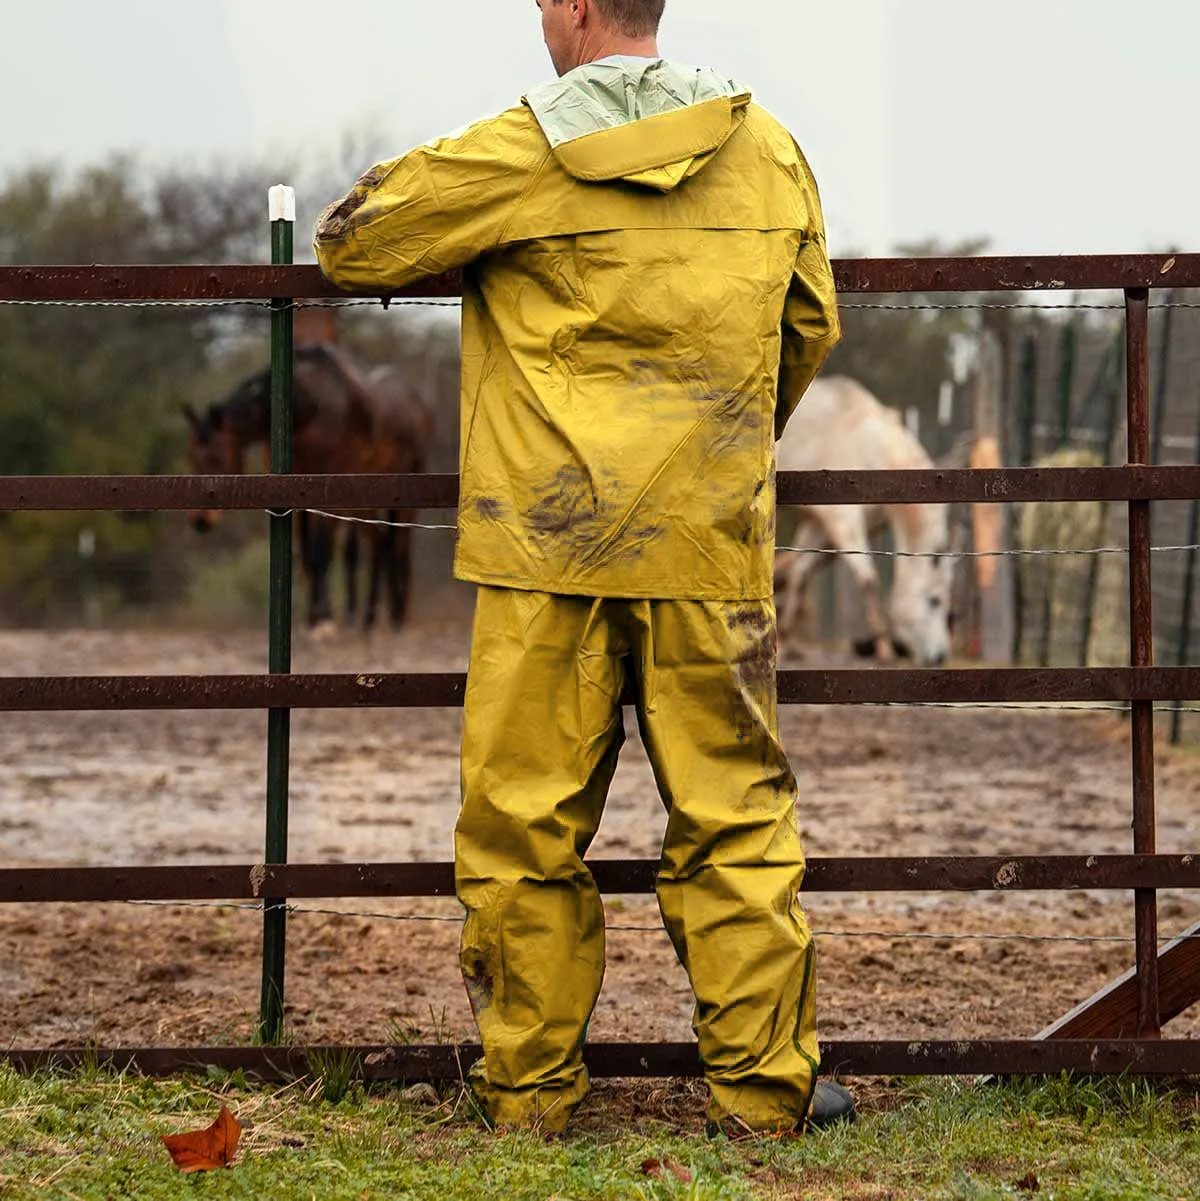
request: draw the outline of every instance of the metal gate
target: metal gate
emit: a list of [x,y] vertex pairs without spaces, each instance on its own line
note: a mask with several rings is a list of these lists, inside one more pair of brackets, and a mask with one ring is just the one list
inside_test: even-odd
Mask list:
[[[1122,702],[1130,708],[1132,846],[1122,855],[811,859],[806,891],[981,891],[1117,889],[1132,891],[1137,969],[1039,1040],[835,1041],[822,1044],[824,1067],[846,1075],[1087,1072],[1200,1073],[1200,1041],[1161,1039],[1160,1025],[1200,999],[1200,938],[1189,934],[1159,950],[1156,889],[1200,887],[1200,855],[1156,855],[1154,703],[1200,697],[1200,668],[1153,666],[1150,517],[1153,501],[1200,498],[1200,466],[1151,466],[1147,337],[1153,290],[1200,286],[1200,255],[844,260],[834,263],[839,294],[1117,290],[1124,294],[1128,465],[1119,467],[792,473],[778,477],[778,503],[1007,503],[1039,500],[1124,502],[1129,508],[1129,667],[941,670],[792,670],[779,673],[779,701],[784,704]],[[284,510],[454,507],[458,480],[452,475],[340,476],[290,474],[291,321],[297,304],[346,299],[310,266],[291,266],[291,223],[272,220],[273,266],[0,267],[0,303],[207,301],[269,301],[273,315],[273,476],[11,477],[0,479],[0,510],[272,509],[270,672],[262,676],[0,677],[0,711],[268,709],[267,835],[263,863],[227,866],[0,869],[0,903],[243,900],[262,903],[264,920],[260,1047],[10,1049],[0,1054],[19,1067],[103,1061],[160,1074],[208,1064],[278,1077],[304,1072],[319,1047],[278,1046],[285,982],[287,903],[314,897],[425,897],[453,895],[452,867],[449,863],[291,864],[287,862],[288,715],[296,708],[460,706],[465,679],[459,674],[303,675],[290,672],[291,530]],[[475,1046],[349,1047],[366,1079],[458,1078]],[[695,1075],[701,1068],[692,1043],[590,1044],[584,1056],[596,1076]],[[652,892],[657,863],[649,860],[592,861],[597,884],[607,894]],[[398,292],[397,297],[460,296],[461,278],[453,273]]]

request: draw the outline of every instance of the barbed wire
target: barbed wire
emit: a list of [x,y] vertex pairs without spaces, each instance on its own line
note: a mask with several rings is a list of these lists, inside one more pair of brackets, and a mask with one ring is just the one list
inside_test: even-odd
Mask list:
[[324,299],[280,302],[266,299],[151,299],[144,300],[94,299],[0,298],[0,305],[15,306],[79,308],[122,308],[127,309],[158,308],[211,309],[234,308],[260,309],[265,312],[294,311],[309,308],[339,308],[362,307],[388,308],[398,306],[462,308],[461,298],[398,298]]
[[[206,299],[144,300],[97,299],[74,300],[33,298],[0,298],[0,306],[15,306],[81,308],[188,308],[205,309],[228,308],[253,308],[270,309],[273,302],[266,300]],[[290,304],[290,308],[299,307]]]
[[[843,310],[901,312],[956,311],[1006,310],[1011,311],[1051,311],[1072,310],[1117,311],[1125,309],[1123,303],[1053,303],[1043,304],[1022,302],[1010,304],[998,302],[963,302],[939,304],[933,303],[839,303],[838,307]],[[1153,306],[1157,308],[1175,307],[1174,302]]]
[[[814,929],[810,932],[815,938],[890,939],[909,941],[1010,942],[1136,945],[1135,936],[1044,934],[1021,932],[950,932]],[[385,913],[377,910],[337,909],[287,903],[251,902],[132,900],[121,903],[128,905],[155,908],[222,910],[255,913],[284,910],[290,915],[331,916],[400,923],[463,924],[464,918],[459,915]],[[605,932],[668,934],[663,924],[606,923]],[[1200,932],[1193,934],[1159,934],[1159,944],[1185,940],[1200,941]]]
[[387,299],[379,298],[337,299],[324,298],[294,302],[295,309],[311,308],[345,308],[366,306],[388,308],[394,306],[462,308],[462,298],[424,298],[396,297]]
[[[910,709],[914,708],[1030,712],[1077,712],[1128,714],[1130,710],[1130,703],[1102,704],[1066,701],[1048,704],[1037,702],[952,702],[863,701],[854,703],[858,708],[887,708]],[[1168,699],[1154,702],[1163,711],[1186,713],[1200,713],[1200,707],[1178,705]],[[815,704],[818,702],[799,702],[798,704]]]
[[[907,304],[875,303],[848,304],[839,302],[839,308],[859,311],[872,310],[897,312],[1006,310],[1011,311],[1123,311],[1126,306],[1122,303],[1094,303],[1090,302],[1066,303],[1033,303],[1023,302],[1008,304],[1002,302],[918,303]],[[1165,301],[1149,305],[1150,311],[1173,309],[1200,309],[1200,302],[1178,301]]]
[[[987,551],[900,551],[884,549],[849,549],[843,550],[827,547],[800,547],[780,544],[775,547],[777,551],[795,552],[801,554],[812,554],[922,559],[939,559],[944,558],[975,559],[1015,557],[1099,555],[1112,554],[1128,554],[1128,547],[1108,546],[1084,548],[1021,548]],[[1164,545],[1151,548],[1152,552],[1161,553],[1194,550],[1200,550],[1200,546],[1181,545],[1177,546]]]
[[[42,307],[186,308],[226,308],[247,307],[278,311],[282,309],[371,307],[387,309],[393,306],[462,308],[462,298],[411,297],[317,298],[305,300],[289,300],[285,305],[271,299],[155,299],[129,300],[101,298],[87,299],[22,298],[0,298],[0,305]],[[864,303],[838,303],[842,310],[901,312],[1007,311],[1038,312],[1071,311],[1124,311],[1125,305],[1120,302],[1055,302],[1051,303],[978,301],[974,302]],[[1200,309],[1200,301],[1171,300],[1149,304],[1150,311]]]
[[[1128,547],[1108,546],[1077,548],[1020,548],[985,551],[901,551],[886,549],[845,549],[778,544],[775,551],[832,556],[862,556],[903,559],[979,559],[1017,557],[1048,557],[1102,555],[1124,555],[1129,553]],[[399,529],[416,529],[457,533],[457,524],[404,522],[381,518],[369,518],[312,508],[280,510],[266,509],[266,513],[273,517],[286,517],[299,513],[303,513],[343,522]],[[1161,554],[1200,551],[1200,544],[1170,544],[1150,547],[1152,553]]]

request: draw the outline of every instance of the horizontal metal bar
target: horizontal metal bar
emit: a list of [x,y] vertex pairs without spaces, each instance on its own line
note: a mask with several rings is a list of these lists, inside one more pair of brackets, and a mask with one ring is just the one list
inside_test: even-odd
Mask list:
[[226,865],[29,868],[0,869],[0,902],[59,902],[257,900],[264,898],[365,897],[437,897],[454,895],[453,865],[446,862],[408,862],[402,863],[332,864]]
[[[1137,254],[1074,256],[984,256],[965,258],[902,258],[834,260],[835,285],[840,293],[1115,290],[1132,287],[1177,288],[1200,286],[1200,254],[1161,255]],[[0,266],[0,300],[201,300],[334,299],[353,295],[329,285],[315,265],[284,267],[242,264],[186,266],[178,265]],[[400,297],[437,297],[461,295],[460,272],[429,278],[388,295]]]
[[111,511],[316,509],[339,510],[426,508],[454,508],[458,501],[458,476],[450,474],[391,475],[296,475],[136,476],[41,476],[0,478],[0,510],[107,510]]
[[[0,903],[50,902],[171,901],[327,898],[441,897],[454,895],[453,866],[450,862],[404,863],[12,868],[0,870]],[[808,863],[803,886],[805,892],[983,891],[998,892],[1154,888],[1200,888],[1200,855],[1076,855],[1072,856],[985,856],[812,858]],[[653,893],[659,862],[649,859],[616,860],[602,859],[588,862],[600,890],[607,895]]]
[[[1063,1072],[1181,1077],[1200,1073],[1200,1040],[995,1040],[936,1041],[900,1040],[822,1042],[821,1071],[846,1076],[979,1075],[1056,1075]],[[134,1070],[148,1076],[165,1076],[214,1068],[226,1071],[240,1070],[264,1080],[279,1081],[320,1073],[320,1064],[355,1056],[360,1077],[368,1081],[460,1081],[481,1051],[477,1043],[392,1046],[337,1046],[8,1049],[0,1057],[19,1071],[68,1070],[105,1065],[116,1071]],[[702,1073],[696,1046],[690,1043],[588,1043],[583,1054],[590,1073],[597,1078],[697,1077]]]
[[[465,689],[464,673],[429,672],[425,673],[286,674],[0,677],[0,711],[65,711],[207,709],[422,708],[461,706]],[[1138,700],[1179,701],[1200,698],[1200,667],[1165,667],[917,669],[791,669],[778,672],[778,700],[784,704],[949,704],[1127,702]],[[632,703],[628,691],[622,701]]]
[[[315,264],[275,265],[238,264],[234,265],[138,265],[0,266],[0,300],[45,301],[195,301],[303,299],[346,299],[348,294],[325,280]],[[396,297],[440,297],[461,295],[461,272],[452,272],[427,279],[389,294]]]
[[412,674],[302,675],[297,674],[209,676],[0,677],[0,711],[94,711],[99,710],[325,708],[364,707],[461,707],[466,680],[461,673],[429,673]]
[[776,485],[779,504],[1007,503],[1029,501],[1109,501],[1190,499],[1200,495],[1200,465],[1178,466],[1127,466],[1088,468],[1044,468],[781,472]]
[[1200,887],[1200,855],[1126,855],[863,857],[813,859],[808,862],[803,886],[804,892],[931,891],[984,892],[1045,891],[1070,891],[1084,889],[1110,889],[1129,890],[1141,887],[1183,889]]
[[1127,702],[1135,700],[1186,700],[1200,697],[1200,667],[1099,667],[1091,668],[1066,668],[876,669],[791,669],[778,671],[777,697],[782,704],[929,703],[954,704],[1001,703],[1030,703]]
[[839,293],[890,292],[1044,291],[1107,290],[1137,287],[1156,288],[1200,286],[1200,254],[1044,256],[983,256],[964,258],[915,258],[841,259],[833,264]]
[[[94,510],[317,509],[454,508],[458,502],[458,480],[454,474],[382,475],[306,475],[134,476],[13,476],[0,478],[0,510]],[[1036,500],[1072,501],[1187,500],[1200,496],[1200,465],[1124,467],[782,472],[777,479],[777,495],[780,505],[894,503],[1002,503]]]

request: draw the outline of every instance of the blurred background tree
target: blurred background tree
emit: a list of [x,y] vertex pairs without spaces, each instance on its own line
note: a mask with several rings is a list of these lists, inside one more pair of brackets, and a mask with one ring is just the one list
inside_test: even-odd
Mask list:
[[[208,401],[230,352],[255,324],[266,325],[252,310],[136,306],[0,305],[0,469],[7,474],[161,474],[181,468],[184,432],[179,405]],[[73,175],[37,165],[8,178],[0,189],[0,264],[189,263],[263,260],[265,173],[256,169],[193,171],[176,168],[151,176],[130,159],[116,158]],[[0,619],[36,623],[80,616],[87,587],[93,607],[101,592],[115,607],[171,599],[183,588],[182,554],[172,536],[182,520],[180,514],[16,513],[4,516],[0,562]]]

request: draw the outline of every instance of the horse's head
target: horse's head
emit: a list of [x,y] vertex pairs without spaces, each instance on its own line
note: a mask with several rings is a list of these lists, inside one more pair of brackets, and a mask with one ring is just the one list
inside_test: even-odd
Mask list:
[[923,665],[940,665],[950,655],[953,624],[952,600],[954,567],[956,552],[947,533],[944,506],[940,511],[920,523],[924,535],[903,548],[909,552],[897,558],[888,607],[896,650]]
[[[184,415],[187,419],[187,468],[198,476],[237,476],[241,471],[246,438],[246,414],[252,406],[258,404],[259,380],[257,376],[246,381],[227,399],[198,413],[189,405],[184,405]],[[211,530],[220,518],[220,509],[194,509],[187,516],[193,528],[200,531]]]

